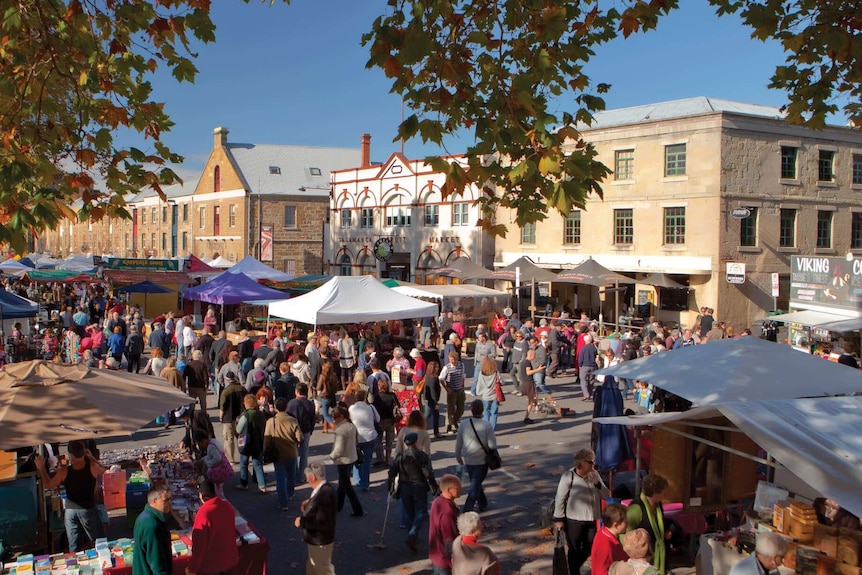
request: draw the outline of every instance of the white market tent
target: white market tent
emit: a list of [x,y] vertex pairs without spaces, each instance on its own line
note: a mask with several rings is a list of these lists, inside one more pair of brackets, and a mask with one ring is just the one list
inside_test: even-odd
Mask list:
[[787,345],[775,343],[749,336],[735,339],[723,339],[696,346],[686,347],[625,362],[595,372],[623,378],[645,381],[692,402],[695,406],[716,405],[741,401],[774,400],[862,393],[862,370],[857,370],[798,351]]
[[220,255],[216,258],[208,262],[211,267],[220,268],[228,268],[233,267],[234,263]]
[[[737,402],[696,408],[683,412],[671,412],[625,417],[597,418],[598,422],[606,424],[641,425],[658,425],[670,423],[697,425],[697,421],[723,415],[785,468],[823,495],[839,502],[842,507],[857,515],[862,515],[862,491],[858,488],[862,482],[862,397],[857,396]],[[851,373],[855,371],[845,366],[839,366]]]
[[[265,280],[279,282],[291,281],[295,276],[280,271],[265,264],[251,256],[246,256],[240,261],[228,269],[227,272],[235,274],[242,273],[251,278],[258,281]],[[215,262],[210,262],[210,266],[215,266]]]
[[438,304],[425,302],[396,292],[385,286],[373,276],[336,276],[315,290],[303,295],[269,304],[269,315],[313,325],[322,325],[378,321],[394,319],[405,319],[436,316],[438,312]]
[[399,285],[389,289],[401,294],[417,298],[427,298],[440,300],[449,297],[494,297],[499,296],[508,297],[508,293],[477,285],[467,284],[425,285],[403,282],[399,282]]

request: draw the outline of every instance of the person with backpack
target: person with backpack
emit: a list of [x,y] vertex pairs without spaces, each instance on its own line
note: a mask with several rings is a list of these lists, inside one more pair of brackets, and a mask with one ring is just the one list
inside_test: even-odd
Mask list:
[[[405,450],[396,456],[389,469],[388,478],[389,490],[391,494],[400,496],[407,520],[408,532],[406,544],[415,555],[419,550],[419,534],[428,515],[428,493],[439,494],[440,490],[434,476],[432,464],[429,455],[417,447],[418,433],[410,432],[404,436]],[[396,492],[395,481],[397,476],[399,482]]]
[[554,521],[557,529],[565,532],[568,547],[567,558],[570,573],[580,573],[580,569],[589,556],[596,533],[596,522],[601,516],[601,500],[611,495],[595,468],[596,458],[593,449],[585,448],[578,451],[574,457],[574,466],[562,474],[557,490],[554,502]]
[[141,359],[144,349],[144,341],[142,335],[140,334],[137,326],[133,324],[129,328],[129,335],[125,343],[125,353],[127,360],[127,369],[129,373],[139,373],[140,369]]
[[266,416],[259,410],[256,396],[248,393],[243,400],[245,410],[238,420],[236,428],[238,439],[237,443],[240,451],[240,482],[236,489],[248,490],[248,465],[250,460],[251,462],[260,494],[266,493],[266,483],[262,459],[266,426]]

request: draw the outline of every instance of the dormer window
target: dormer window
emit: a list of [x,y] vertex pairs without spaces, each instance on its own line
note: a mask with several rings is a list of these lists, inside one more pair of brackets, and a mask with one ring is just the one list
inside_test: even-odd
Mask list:
[[270,175],[279,175],[281,174],[281,170],[279,166],[269,166],[269,171]]

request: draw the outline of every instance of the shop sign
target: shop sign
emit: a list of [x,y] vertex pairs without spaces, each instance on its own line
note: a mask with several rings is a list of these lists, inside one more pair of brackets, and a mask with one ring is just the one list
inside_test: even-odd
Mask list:
[[273,262],[273,227],[268,225],[263,225],[260,229],[260,258],[262,262]]
[[733,284],[745,284],[745,263],[733,262],[726,262],[726,282]]
[[749,208],[743,207],[735,207],[730,212],[731,217],[738,219],[745,219],[751,216],[751,212]]
[[771,294],[773,298],[778,298],[780,294],[779,279],[779,273],[771,273]]
[[862,303],[862,258],[847,257],[791,256],[790,296],[791,302],[817,303],[830,306],[857,310]]
[[111,258],[104,263],[104,269],[121,270],[135,270],[158,271],[179,271],[179,262],[176,260],[152,259],[144,258]]
[[392,240],[387,237],[380,238],[374,243],[373,252],[376,258],[380,261],[385,262],[391,259],[394,251],[394,246]]

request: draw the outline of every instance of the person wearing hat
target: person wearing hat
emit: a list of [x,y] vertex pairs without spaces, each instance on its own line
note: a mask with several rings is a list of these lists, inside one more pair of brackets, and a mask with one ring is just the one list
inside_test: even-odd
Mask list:
[[609,571],[609,575],[659,575],[659,571],[650,563],[650,537],[645,529],[639,528],[627,533],[623,541],[623,551],[628,555],[629,559],[625,561],[617,561],[611,564]]
[[237,381],[244,381],[244,377],[241,366],[239,352],[237,351],[230,351],[228,355],[228,362],[223,365],[219,370],[216,379],[219,386],[223,389],[228,385],[226,378],[226,373],[232,373]]
[[192,554],[186,570],[186,575],[231,573],[240,560],[236,543],[235,515],[232,505],[225,500],[217,496],[215,484],[210,479],[204,479],[199,484],[199,497],[202,504],[196,513],[192,534]]
[[[396,491],[400,496],[409,529],[406,544],[415,555],[419,552],[419,534],[428,515],[428,493],[439,494],[440,490],[435,478],[430,456],[416,446],[418,434],[413,431],[404,436],[405,449],[396,456],[390,467],[388,475],[388,482],[390,494],[397,497]],[[396,489],[396,477],[399,481]]]
[[226,387],[222,390],[219,401],[219,419],[222,424],[222,435],[225,454],[231,463],[238,463],[236,439],[236,422],[244,410],[243,401],[246,391],[236,374],[230,370],[223,374]]

